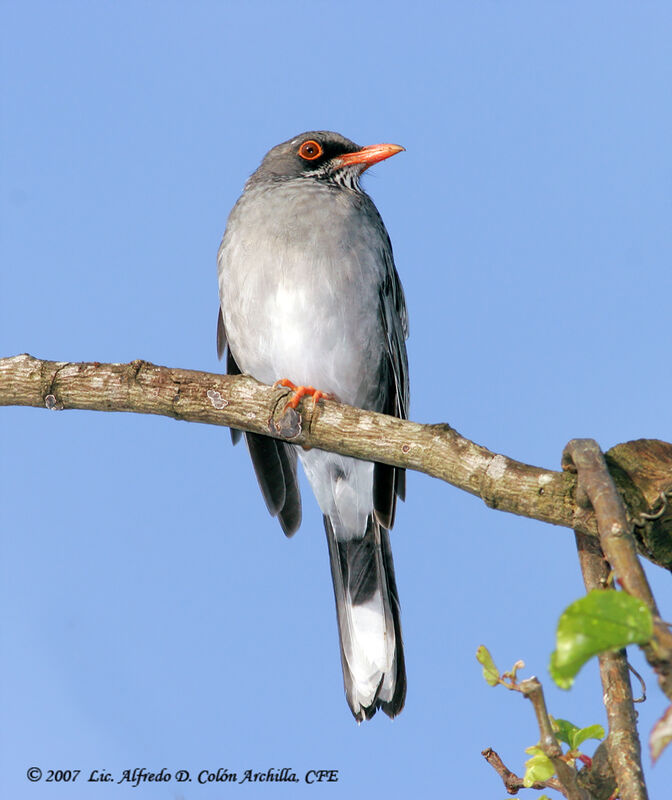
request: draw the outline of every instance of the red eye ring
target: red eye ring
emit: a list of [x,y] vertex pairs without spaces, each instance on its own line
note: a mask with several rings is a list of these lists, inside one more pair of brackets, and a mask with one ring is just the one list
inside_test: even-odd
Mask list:
[[298,155],[303,159],[309,161],[313,161],[320,157],[323,153],[323,148],[316,140],[308,140],[302,143],[298,151]]

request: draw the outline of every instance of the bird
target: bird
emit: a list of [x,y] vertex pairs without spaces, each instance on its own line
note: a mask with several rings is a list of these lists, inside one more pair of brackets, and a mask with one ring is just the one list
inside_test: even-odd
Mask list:
[[[316,403],[325,394],[350,405],[407,419],[409,391],[407,350],[408,322],[403,289],[395,266],[390,238],[375,204],[359,184],[365,169],[404,150],[400,145],[380,144],[363,147],[333,131],[308,131],[271,148],[246,183],[229,216],[217,257],[220,303],[217,331],[218,356],[226,354],[227,374],[247,374],[266,384],[282,383],[295,389],[294,406],[307,391]],[[323,515],[336,604],[344,687],[347,701],[357,723],[372,717],[379,708],[392,719],[403,709],[406,696],[406,677],[399,604],[389,533],[394,521],[397,498],[405,499],[405,470],[299,446],[249,431],[244,434],[260,488],[270,515],[276,516],[285,535],[290,536],[300,527],[302,511],[296,464],[300,460]],[[231,429],[234,445],[242,432]]]

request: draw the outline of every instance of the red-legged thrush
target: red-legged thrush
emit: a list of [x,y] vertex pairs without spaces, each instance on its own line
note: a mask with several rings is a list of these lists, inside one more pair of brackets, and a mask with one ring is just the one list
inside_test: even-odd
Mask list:
[[[407,418],[409,395],[406,340],[408,333],[404,295],[394,263],[389,235],[373,202],[359,185],[360,176],[370,166],[403,150],[399,145],[381,144],[362,148],[335,132],[309,131],[271,149],[248,181],[229,218],[218,256],[221,309],[218,327],[219,356],[227,350],[227,372],[248,374],[269,385],[283,378],[302,386],[312,386],[353,406]],[[296,468],[298,454],[323,514],[335,593],[345,691],[350,708],[358,721],[372,717],[379,707],[392,718],[404,707],[406,684],[398,597],[388,531],[393,525],[397,497],[404,499],[405,475],[402,469],[341,456],[316,449],[307,450],[256,433],[245,434],[265,504],[289,537],[301,523],[301,504]],[[241,433],[232,431],[234,443]]]

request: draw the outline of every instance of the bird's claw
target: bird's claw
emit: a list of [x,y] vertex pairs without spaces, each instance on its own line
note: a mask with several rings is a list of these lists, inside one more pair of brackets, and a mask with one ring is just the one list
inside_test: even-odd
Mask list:
[[283,413],[290,409],[296,410],[298,405],[304,396],[308,395],[312,397],[314,407],[321,398],[328,398],[330,395],[311,386],[298,386],[287,379],[280,379],[274,383],[274,387],[282,386],[290,389],[293,395],[283,408]]

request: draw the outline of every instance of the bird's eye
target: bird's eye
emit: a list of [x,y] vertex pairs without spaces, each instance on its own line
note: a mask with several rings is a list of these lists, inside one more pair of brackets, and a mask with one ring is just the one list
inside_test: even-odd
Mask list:
[[298,152],[299,156],[305,160],[312,161],[320,157],[323,153],[323,149],[319,143],[314,140],[309,140],[302,143]]

